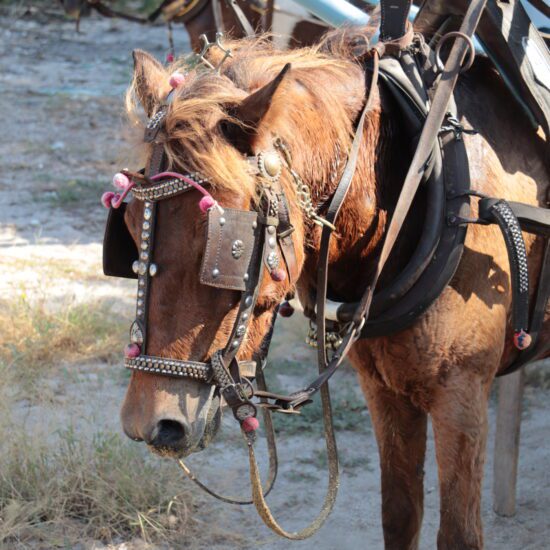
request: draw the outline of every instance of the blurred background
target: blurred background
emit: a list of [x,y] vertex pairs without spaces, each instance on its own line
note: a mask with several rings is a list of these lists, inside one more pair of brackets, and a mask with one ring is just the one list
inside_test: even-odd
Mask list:
[[[129,441],[121,432],[118,414],[129,375],[122,367],[122,350],[134,309],[135,283],[102,276],[101,244],[106,212],[98,200],[117,170],[134,164],[133,142],[125,123],[123,96],[132,74],[131,49],[142,48],[164,61],[169,48],[166,26],[161,23],[145,26],[84,12],[79,31],[59,2],[0,1],[0,317],[0,548],[118,548],[281,549],[289,547],[262,525],[253,509],[221,505],[200,493],[181,474],[174,462],[151,456],[143,446]],[[292,545],[299,549],[382,548],[378,458],[368,414],[351,368],[346,367],[333,381],[334,408],[343,473],[337,508],[317,538]],[[483,504],[487,548],[542,549],[549,538],[550,478],[550,374],[537,364],[528,369],[521,438],[517,516],[503,520],[492,513],[491,480],[495,402],[491,402],[491,425]],[[315,515],[322,501],[326,484],[320,409],[316,403],[305,416],[276,418],[280,441],[281,473],[272,501],[285,527],[298,528]],[[246,452],[230,418],[216,444],[187,462],[216,489],[238,496],[249,496]],[[273,388],[294,387],[315,371],[314,353],[304,344],[307,323],[296,315],[278,322],[268,375]],[[440,515],[435,462],[431,440],[426,468],[426,502],[422,549],[432,547]],[[149,0],[108,4],[138,14],[149,14],[159,2]],[[190,52],[189,39],[182,25],[173,26],[176,55]]]

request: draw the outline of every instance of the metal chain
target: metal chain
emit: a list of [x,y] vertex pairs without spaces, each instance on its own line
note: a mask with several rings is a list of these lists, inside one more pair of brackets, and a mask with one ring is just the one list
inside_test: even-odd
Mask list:
[[287,147],[281,139],[282,138],[275,138],[274,146],[282,153],[285,167],[292,177],[294,181],[297,193],[298,203],[305,215],[320,227],[327,226],[334,230],[336,229],[335,226],[317,214],[311,197],[310,189],[300,176],[292,167],[292,161],[290,153]]

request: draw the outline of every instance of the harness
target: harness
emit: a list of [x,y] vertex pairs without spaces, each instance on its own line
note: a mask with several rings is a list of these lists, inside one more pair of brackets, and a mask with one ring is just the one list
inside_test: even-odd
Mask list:
[[[154,144],[150,160],[143,174],[124,173],[133,180],[132,193],[144,205],[140,244],[136,249],[124,221],[125,204],[120,196],[110,207],[104,243],[104,274],[138,279],[136,318],[132,325],[124,364],[129,369],[180,378],[188,377],[217,387],[241,426],[249,452],[253,502],[265,523],[277,533],[292,540],[310,537],[325,521],[334,505],[338,484],[337,450],[332,423],[328,380],[337,371],[354,342],[361,337],[373,337],[403,330],[428,308],[448,284],[459,264],[468,223],[497,223],[503,232],[512,265],[513,321],[519,347],[532,354],[535,346],[526,345],[529,316],[527,265],[521,229],[534,230],[548,237],[550,222],[547,211],[534,213],[528,207],[482,197],[479,219],[469,219],[470,196],[479,194],[470,189],[469,171],[462,133],[469,131],[458,124],[452,93],[464,60],[472,48],[472,40],[487,0],[471,1],[442,72],[437,70],[439,49],[434,52],[406,25],[410,2],[395,2],[392,11],[382,2],[381,42],[372,49],[372,80],[369,95],[360,116],[347,162],[324,217],[315,220],[322,225],[315,307],[319,376],[303,389],[286,396],[267,391],[262,371],[271,337],[268,333],[256,358],[260,368],[237,359],[257,301],[262,277],[265,271],[277,282],[287,277],[294,283],[298,275],[287,200],[279,181],[282,169],[290,169],[289,154],[284,143],[276,139],[272,149],[246,159],[256,179],[260,198],[249,210],[229,209],[215,203],[203,186],[208,187],[209,181],[198,173],[178,174],[165,172],[166,162],[163,144],[155,142],[174,95],[172,91],[146,127],[145,141]],[[358,303],[339,305],[335,320],[342,324],[341,340],[329,358],[326,333],[329,249],[335,222],[354,176],[362,139],[364,122],[379,82],[385,93],[399,107],[415,147],[412,161],[391,219],[374,274]],[[155,226],[158,202],[196,189],[205,195],[200,204],[208,214],[207,243],[200,274],[201,284],[241,292],[236,318],[226,345],[204,363],[147,355],[147,319],[151,281],[164,267],[155,263]],[[275,480],[277,460],[270,411],[292,413],[309,403],[319,390],[321,394],[329,468],[329,484],[323,508],[313,524],[301,531],[291,534],[278,525],[264,500]],[[428,215],[416,249],[408,264],[386,288],[378,289],[377,284],[419,189],[424,194]],[[254,451],[257,408],[264,409],[270,453],[270,473],[267,489],[263,490]],[[532,337],[540,330],[549,293],[550,255],[548,244],[532,319]],[[244,504],[251,503],[217,496],[197,480],[180,460],[180,465],[193,481],[222,500]],[[250,381],[256,375],[258,389],[254,390]]]

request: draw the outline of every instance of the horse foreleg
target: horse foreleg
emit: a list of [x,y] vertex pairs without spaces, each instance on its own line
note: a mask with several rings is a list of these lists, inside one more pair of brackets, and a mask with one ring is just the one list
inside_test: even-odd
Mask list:
[[360,375],[361,384],[368,402],[379,450],[381,472],[382,504],[382,520],[386,550],[413,550],[418,548],[423,512],[423,485],[427,415],[415,407],[407,397],[399,395],[371,380],[365,375]]
[[430,412],[433,424],[440,488],[440,527],[438,535],[438,550],[482,549],[483,545],[483,537],[480,507],[481,501],[481,490],[487,433],[487,405],[488,383],[483,383],[477,375],[457,371],[456,375],[446,381],[445,386],[439,389]]

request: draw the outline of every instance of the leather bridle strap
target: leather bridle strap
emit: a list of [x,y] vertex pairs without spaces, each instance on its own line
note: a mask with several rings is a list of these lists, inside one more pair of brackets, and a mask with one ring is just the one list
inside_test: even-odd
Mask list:
[[384,42],[390,41],[396,38],[401,37],[405,34],[407,21],[411,5],[413,0],[389,0],[389,1],[380,1],[381,11],[380,40]]
[[359,152],[363,139],[363,132],[366,115],[371,109],[377,91],[379,59],[379,52],[375,49],[373,53],[373,70],[369,93],[359,120],[346,165],[335,192],[329,205],[325,218],[330,223],[323,226],[320,245],[320,254],[318,264],[317,291],[317,316],[316,320],[317,326],[318,362],[324,371],[327,365],[325,334],[325,308],[328,285],[328,270],[330,247],[330,240],[332,236],[334,224],[349,191],[356,170]]
[[225,0],[225,2],[232,12],[236,19],[241,29],[247,37],[255,36],[255,32],[251,24],[236,0]]
[[[265,428],[269,461],[269,466],[268,477],[265,490],[260,484],[260,491],[262,498],[268,496],[272,489],[276,480],[278,471],[278,460],[275,433],[271,412],[268,408],[262,408],[262,414]],[[178,458],[177,463],[188,478],[201,489],[211,496],[225,503],[244,506],[254,504],[254,499],[239,499],[222,495],[211,489],[199,480],[182,460]],[[263,360],[259,360],[256,372],[256,379],[259,388],[266,390],[266,385],[263,370],[264,367]]]

